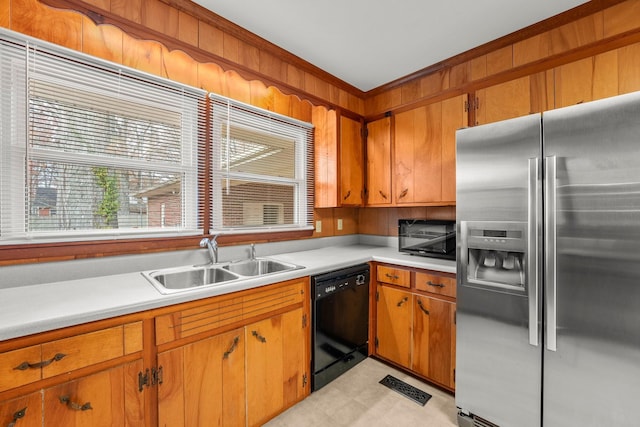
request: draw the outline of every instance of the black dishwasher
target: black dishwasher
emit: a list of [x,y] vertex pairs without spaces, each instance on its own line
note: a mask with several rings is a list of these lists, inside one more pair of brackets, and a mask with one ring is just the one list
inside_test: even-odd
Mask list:
[[368,351],[369,286],[370,271],[368,264],[361,264],[312,277],[313,298],[312,303],[312,321],[313,361],[312,390],[316,391],[367,357]]

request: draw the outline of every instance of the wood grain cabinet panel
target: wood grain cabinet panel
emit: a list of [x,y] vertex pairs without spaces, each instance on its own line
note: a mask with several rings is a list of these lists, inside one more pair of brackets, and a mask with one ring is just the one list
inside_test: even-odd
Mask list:
[[391,117],[385,117],[385,118],[367,123],[367,139],[366,148],[367,160],[366,177],[367,205],[389,205],[392,203],[391,184]]
[[244,404],[245,388],[245,344],[244,329],[240,328],[158,354],[158,364],[163,370],[163,381],[158,387],[158,409],[159,425],[180,427],[185,426],[193,427],[204,426],[244,426],[246,417]]
[[359,206],[363,205],[364,182],[364,153],[361,134],[361,122],[342,116],[340,118],[340,162],[339,166],[340,174],[340,206]]
[[376,266],[376,275],[378,282],[386,283],[407,288],[411,287],[411,273],[409,270],[387,266],[381,265]]
[[13,422],[16,427],[42,427],[42,395],[39,391],[31,394],[4,402],[0,402],[0,426],[4,427],[11,426]]
[[133,368],[124,365],[71,381],[44,390],[44,404],[43,427],[84,427],[88,426],[97,427],[109,427],[120,426],[125,427],[144,426],[144,412],[141,399],[129,397],[140,395],[137,389],[137,378],[131,374],[142,369],[142,361],[136,361]]
[[29,346],[31,347],[22,348],[0,354],[0,391],[4,391],[16,387],[35,382],[41,379],[41,370],[38,365],[41,361],[41,345]]
[[415,285],[417,290],[428,292],[440,295],[443,295],[455,298],[456,296],[456,278],[440,274],[428,272],[415,272]]
[[377,292],[376,352],[378,355],[399,365],[407,368],[411,368],[411,357],[412,353],[411,344],[412,316],[412,295],[410,292],[382,285],[378,285]]

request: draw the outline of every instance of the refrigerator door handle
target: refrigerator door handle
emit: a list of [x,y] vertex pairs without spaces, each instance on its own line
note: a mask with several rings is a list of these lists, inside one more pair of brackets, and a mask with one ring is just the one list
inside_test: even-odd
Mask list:
[[556,261],[556,197],[557,186],[556,182],[557,174],[557,165],[556,156],[545,157],[545,265],[545,295],[546,307],[546,348],[550,351],[557,351],[557,307],[556,282],[557,278]]
[[540,175],[539,170],[539,158],[529,158],[528,204],[528,234],[527,263],[528,267],[527,276],[529,323],[529,344],[538,347],[538,322],[539,302],[538,298],[539,292],[539,280],[538,276],[539,268],[538,231],[540,199],[539,180]]

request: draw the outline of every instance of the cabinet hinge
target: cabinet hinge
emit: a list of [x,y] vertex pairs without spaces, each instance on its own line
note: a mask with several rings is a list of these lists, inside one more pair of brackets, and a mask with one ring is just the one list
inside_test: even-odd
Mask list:
[[307,316],[308,315],[304,314],[302,316],[302,327],[303,329],[307,327]]
[[472,110],[478,110],[479,108],[479,100],[476,96],[475,98],[471,98],[464,102],[464,112],[468,112]]
[[143,391],[145,384],[147,387],[150,386],[149,379],[149,369],[146,369],[144,373],[140,372],[139,371],[138,378],[138,386],[139,392]]
[[162,384],[163,382],[163,367],[161,366],[157,368],[152,368],[152,385]]
[[305,387],[306,387],[308,380],[307,374],[305,373],[302,378],[302,386]]

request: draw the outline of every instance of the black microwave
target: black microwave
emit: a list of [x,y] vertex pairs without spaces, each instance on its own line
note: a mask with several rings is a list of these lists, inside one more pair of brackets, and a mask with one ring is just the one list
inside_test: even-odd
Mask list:
[[455,260],[456,256],[456,222],[447,220],[404,219],[400,219],[398,227],[399,245],[399,251],[421,256],[441,258]]

